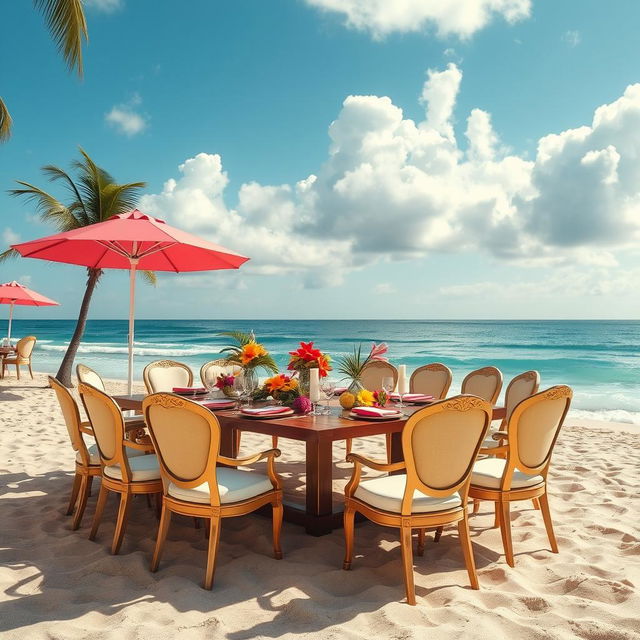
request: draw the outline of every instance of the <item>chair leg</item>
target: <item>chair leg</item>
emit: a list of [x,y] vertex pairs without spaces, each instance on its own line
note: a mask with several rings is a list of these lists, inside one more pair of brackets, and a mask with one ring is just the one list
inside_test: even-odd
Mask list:
[[205,589],[209,590],[212,588],[214,576],[217,551],[219,540],[221,519],[218,517],[211,517],[209,523],[209,538],[208,547],[207,562],[204,585]]
[[353,439],[350,438],[346,439],[346,455],[348,455],[351,453],[352,449],[352,440]]
[[473,514],[477,514],[479,512],[480,504],[480,500],[478,499],[474,499],[473,502]]
[[347,570],[351,569],[354,544],[355,524],[355,510],[352,508],[345,508],[343,516],[345,541],[345,555],[343,563],[343,569]]
[[115,531],[111,551],[112,555],[117,555],[121,546],[127,522],[128,513],[132,498],[132,494],[128,492],[120,493],[120,500]]
[[533,508],[536,510],[540,510],[541,506],[540,507],[540,502],[538,498],[533,498],[532,500]]
[[417,556],[424,556],[425,538],[425,529],[421,527],[418,531]]
[[472,545],[469,532],[468,521],[468,517],[465,512],[464,518],[458,522],[458,531],[464,557],[465,563],[469,577],[470,582],[472,589],[479,589],[479,585],[476,571]]
[[498,528],[500,525],[500,515],[499,517],[500,504],[499,502],[495,502],[495,510],[494,523],[493,528]]
[[281,547],[280,538],[283,519],[283,506],[281,500],[278,500],[273,503],[272,523],[273,537],[274,557],[281,560],[283,556]]
[[553,528],[547,493],[545,492],[539,499],[541,509],[547,533],[553,553],[559,553],[557,542]]
[[20,371],[19,364],[16,364],[16,369],[17,379],[19,382],[20,378]]
[[498,504],[498,510],[500,521],[500,527],[504,550],[507,562],[511,568],[515,566],[511,533],[510,504],[507,500]]
[[28,367],[29,372],[31,376],[32,381],[34,378],[32,369],[31,362],[29,362]]
[[401,546],[403,570],[407,601],[411,605],[416,605],[413,571],[412,533],[411,527],[401,527],[400,531],[401,537]]
[[104,485],[101,485],[96,505],[96,509],[94,515],[92,526],[89,537],[89,540],[95,540],[102,516],[107,497],[108,491]]
[[80,474],[76,472],[74,477],[70,499],[66,515],[70,515],[73,513],[74,507],[76,503],[79,490],[82,478]]
[[171,518],[171,511],[167,508],[163,502],[162,507],[156,543],[150,569],[153,572],[157,571],[162,553]]
[[278,436],[272,436],[272,448],[278,448]]
[[440,539],[443,531],[443,527],[438,527],[434,535],[434,542],[438,543]]
[[391,453],[392,439],[392,435],[391,433],[387,433],[386,435],[385,433],[386,448],[387,464],[391,464]]
[[91,497],[92,495],[92,488],[93,484],[94,476],[89,476],[88,481],[88,496]]
[[77,530],[80,526],[87,502],[90,488],[89,481],[91,477],[87,475],[83,475],[79,492],[79,496],[78,505],[72,523],[72,530]]

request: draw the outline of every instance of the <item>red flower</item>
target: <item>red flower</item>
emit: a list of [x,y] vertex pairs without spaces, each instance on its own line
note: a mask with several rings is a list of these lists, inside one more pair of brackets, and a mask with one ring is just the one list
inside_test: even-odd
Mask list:
[[305,361],[314,361],[319,359],[322,355],[321,351],[313,348],[313,342],[305,343],[301,341],[300,346],[296,351],[289,352],[289,355],[300,358]]
[[387,361],[388,358],[382,357],[388,350],[386,343],[381,343],[378,345],[372,342],[372,347],[369,356],[369,360]]

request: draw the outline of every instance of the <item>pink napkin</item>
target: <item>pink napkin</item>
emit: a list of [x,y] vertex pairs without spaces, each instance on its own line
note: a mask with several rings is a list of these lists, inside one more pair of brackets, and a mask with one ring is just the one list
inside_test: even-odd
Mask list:
[[241,413],[252,415],[270,415],[290,412],[291,410],[287,407],[268,406],[270,407],[252,408],[245,408],[241,410]]
[[399,414],[398,410],[393,410],[383,409],[375,407],[354,407],[351,412],[362,416],[373,416],[378,417],[395,416]]
[[[434,396],[417,393],[409,393],[407,394],[403,394],[402,397],[403,401],[411,402],[428,401],[434,400]],[[401,397],[398,393],[391,393],[389,397],[393,400],[397,400]]]
[[201,393],[205,393],[206,389],[203,387],[174,387],[172,390],[173,392],[178,394],[185,393],[190,393],[194,394]]
[[234,400],[219,399],[217,400],[212,400],[197,402],[202,406],[206,408],[233,407],[235,404]]

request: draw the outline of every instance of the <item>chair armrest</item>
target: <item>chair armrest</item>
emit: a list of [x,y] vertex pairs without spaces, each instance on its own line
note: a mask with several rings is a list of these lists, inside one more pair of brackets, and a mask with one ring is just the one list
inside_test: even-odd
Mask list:
[[350,462],[371,468],[375,470],[391,472],[406,468],[405,462],[389,463],[372,460],[358,454],[351,453],[346,456],[346,461]]
[[282,452],[278,449],[273,448],[244,458],[230,458],[218,454],[217,461],[229,466],[238,466],[251,464],[264,459],[279,457]]
[[508,437],[508,433],[505,431],[495,431],[497,432],[493,432],[491,436],[493,440],[498,441],[502,440],[506,440]]
[[124,446],[130,448],[144,451],[150,453],[155,453],[155,450],[152,444],[141,444],[128,440],[123,440]]
[[502,445],[502,446],[486,448],[481,448],[478,453],[478,455],[484,455],[493,456],[497,453],[504,454],[508,453],[510,448],[509,445]]
[[94,436],[94,433],[90,422],[89,421],[85,421],[80,423],[79,428],[82,433],[85,433],[89,435]]

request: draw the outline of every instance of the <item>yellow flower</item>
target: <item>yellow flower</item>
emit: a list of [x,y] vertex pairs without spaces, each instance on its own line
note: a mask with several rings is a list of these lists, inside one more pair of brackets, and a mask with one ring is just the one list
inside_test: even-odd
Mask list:
[[357,394],[356,403],[362,406],[372,406],[375,402],[374,394],[370,391],[363,389]]
[[252,341],[246,344],[242,347],[240,355],[242,364],[245,365],[249,363],[256,358],[267,354],[266,349],[260,344]]

